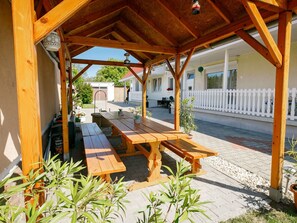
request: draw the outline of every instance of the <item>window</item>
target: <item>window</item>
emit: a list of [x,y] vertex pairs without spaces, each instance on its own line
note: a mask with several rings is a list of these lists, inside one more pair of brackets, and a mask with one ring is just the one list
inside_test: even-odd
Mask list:
[[[207,89],[222,89],[223,87],[223,71],[219,71],[219,72],[208,73],[207,76]],[[228,89],[236,89],[237,77],[237,69],[233,69],[228,71],[228,75],[227,86]]]
[[193,73],[189,73],[187,76],[188,80],[195,79],[195,74]]
[[153,87],[154,88],[152,88],[154,92],[162,91],[162,78],[156,78],[154,79],[153,79],[152,83]]
[[168,78],[168,90],[173,90],[173,85],[174,81],[173,83],[173,78]]

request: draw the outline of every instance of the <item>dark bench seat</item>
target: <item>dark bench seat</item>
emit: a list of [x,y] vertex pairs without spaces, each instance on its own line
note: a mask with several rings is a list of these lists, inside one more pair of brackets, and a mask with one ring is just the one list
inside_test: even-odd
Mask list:
[[176,140],[172,140],[162,141],[161,144],[163,146],[175,153],[179,156],[186,159],[187,161],[191,163],[192,167],[192,173],[202,173],[200,161],[201,158],[205,158],[211,156],[216,156],[219,154],[218,153],[203,146],[191,140],[187,139],[178,139]]

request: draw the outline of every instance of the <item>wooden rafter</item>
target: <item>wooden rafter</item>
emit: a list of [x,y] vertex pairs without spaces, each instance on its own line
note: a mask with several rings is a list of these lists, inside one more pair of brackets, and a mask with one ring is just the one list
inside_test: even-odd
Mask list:
[[172,45],[177,46],[178,44],[176,40],[170,36],[165,34],[164,35],[164,30],[162,29],[150,19],[148,15],[144,12],[143,11],[139,12],[138,8],[136,8],[134,4],[129,1],[128,5],[132,12],[137,15],[137,17],[141,18],[141,20],[152,28],[160,35],[169,43]]
[[[194,47],[196,48],[204,46],[205,44],[209,44],[223,39],[231,36],[237,31],[243,29],[247,29],[253,27],[253,22],[248,18],[250,17],[246,16],[234,22],[209,33],[180,47],[179,47],[178,51],[179,53],[183,53],[189,50]],[[271,12],[264,11],[262,14],[263,18],[268,21],[272,21],[278,17],[279,16]]]
[[176,78],[177,74],[172,67],[168,59],[166,59],[165,62],[167,65],[167,66],[169,69],[173,77]]
[[294,12],[296,15],[297,13],[297,0],[292,0],[288,2],[288,7],[287,5],[288,10],[290,10]]
[[173,57],[172,55],[168,56],[170,55],[159,55],[157,56],[153,59],[146,62],[145,65],[146,67],[151,66],[152,66],[166,60],[167,59],[169,59]]
[[87,64],[77,75],[73,77],[72,82],[74,82],[88,70],[92,65],[93,64]]
[[[138,53],[132,51],[126,50],[126,52],[127,52],[133,56],[135,58],[142,63],[144,63],[144,61],[143,57],[147,58],[143,53],[139,52],[136,52]],[[117,32],[120,32],[116,29],[110,34],[117,40],[122,41],[126,41],[122,36],[122,35]]]
[[64,0],[54,8],[48,12],[43,16],[41,18],[34,22],[34,40],[36,44],[40,42],[44,37],[57,28],[73,15],[84,6],[92,0]]
[[233,16],[231,14],[224,6],[221,2],[222,1],[216,0],[207,0],[207,2],[209,2],[219,15],[229,24],[233,21]]
[[267,26],[258,9],[254,2],[252,2],[248,0],[243,0],[243,4],[245,7],[250,17],[258,31],[269,52],[277,67],[280,67],[282,64],[282,56],[278,48],[276,43],[273,38]]
[[131,67],[128,67],[128,68],[135,78],[142,84],[143,83],[142,80],[137,74]]
[[277,12],[283,11],[287,9],[287,0],[250,0],[252,1],[259,7],[264,9],[267,10]]
[[39,17],[40,19],[42,8],[43,10],[43,1],[41,0],[39,0],[38,4],[35,11],[36,13],[37,20]]
[[66,24],[65,25],[65,30],[72,30],[66,34],[73,35],[79,32],[80,32],[85,29],[95,25],[97,21],[107,17],[108,16],[112,14],[114,14],[120,11],[126,7],[126,5],[125,1],[122,1],[112,7],[106,8],[108,9],[103,9],[99,11],[92,13],[88,15],[82,19],[81,17],[77,18],[78,19],[71,20]]
[[88,64],[99,65],[116,66],[134,67],[141,67],[142,69],[143,65],[139,63],[130,63],[128,66],[123,63],[124,62],[114,61],[107,61],[95,60],[79,59],[72,59],[72,63],[83,64]]
[[195,50],[193,47],[188,54],[188,55],[184,63],[182,68],[179,73],[177,79],[180,80],[188,64],[189,63],[192,56]]
[[[74,57],[94,47],[90,46],[77,46],[75,47],[70,47],[70,53],[72,57]],[[114,31],[112,30],[114,29],[110,28],[109,29],[101,31],[101,32],[94,37],[99,38],[103,38],[107,36]]]
[[155,45],[155,42],[150,39],[145,35],[142,33],[135,27],[129,22],[122,18],[121,18],[119,22],[120,23],[124,25],[126,27],[141,39],[146,43],[151,45]]
[[200,34],[198,30],[197,30],[190,24],[188,22],[184,17],[179,15],[178,11],[175,10],[173,6],[172,8],[172,3],[170,1],[166,0],[157,0],[167,12],[168,13],[175,18],[176,22],[177,20],[181,26],[189,32],[192,36],[196,38],[200,36]]
[[159,53],[168,54],[174,54],[176,53],[176,49],[172,47],[164,46],[154,46],[146,44],[133,43],[127,42],[123,42],[112,40],[101,39],[88,37],[73,36],[69,36],[65,38],[66,43],[70,43],[79,45],[92,46],[106,47],[120,49],[145,52]]
[[267,48],[264,46],[258,41],[253,37],[245,31],[244,30],[240,30],[235,33],[241,38],[255,50],[259,53],[266,59],[271,63],[274,65],[276,65],[274,60],[272,58]]

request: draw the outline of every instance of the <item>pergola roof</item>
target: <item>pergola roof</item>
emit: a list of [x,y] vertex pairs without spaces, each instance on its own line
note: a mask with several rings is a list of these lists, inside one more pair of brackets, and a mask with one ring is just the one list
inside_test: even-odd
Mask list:
[[[61,26],[61,30],[64,35],[68,48],[70,57],[74,57],[87,50],[95,46],[121,48],[127,51],[142,63],[149,65],[160,62],[167,58],[173,57],[177,53],[185,53],[194,47],[196,51],[228,37],[235,35],[237,31],[246,30],[253,28],[253,23],[245,8],[245,1],[237,0],[226,0],[222,1],[214,0],[200,0],[201,9],[201,13],[197,15],[191,15],[192,0],[153,0],[149,1],[137,0],[93,0],[88,3]],[[295,8],[297,4],[294,0],[290,1],[286,7],[286,1],[263,1],[253,1],[259,6],[259,10],[265,22],[276,20],[278,17],[278,12],[287,8]],[[47,12],[61,2],[61,0],[36,0],[35,6],[38,20]]]

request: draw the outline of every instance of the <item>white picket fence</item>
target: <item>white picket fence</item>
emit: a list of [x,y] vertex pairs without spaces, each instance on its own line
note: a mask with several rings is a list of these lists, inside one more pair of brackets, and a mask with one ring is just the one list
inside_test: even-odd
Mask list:
[[[183,98],[191,97],[195,97],[194,104],[194,108],[201,109],[242,114],[255,116],[268,117],[273,117],[274,111],[274,98],[275,93],[274,89],[242,89],[226,90],[216,89],[214,90],[188,91],[183,91]],[[289,89],[288,99],[287,114],[287,118],[290,120],[297,120],[297,98],[296,96],[297,92],[296,88],[291,88],[293,89]]]

